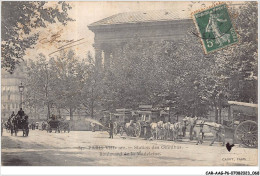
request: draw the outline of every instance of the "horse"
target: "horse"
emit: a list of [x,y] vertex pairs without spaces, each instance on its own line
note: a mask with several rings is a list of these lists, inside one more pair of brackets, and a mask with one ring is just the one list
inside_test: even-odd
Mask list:
[[163,127],[163,121],[158,121],[160,122],[155,123],[157,122],[150,123],[151,134],[154,139],[162,139]]
[[5,122],[4,123],[4,128],[5,128],[7,133],[10,133],[11,129],[11,122],[7,121]]
[[157,121],[157,139],[158,139],[162,140],[163,138],[164,133],[163,124],[164,124],[163,121],[159,121],[158,123]]
[[[204,120],[200,120],[196,117],[192,118],[190,117],[186,117],[183,119],[186,123],[186,125],[190,125],[191,127],[191,132],[190,134],[191,136],[193,131],[197,139],[197,141],[196,145],[198,145],[200,142],[202,145],[204,136],[205,133],[212,133],[214,137],[210,144],[210,146],[212,146],[219,135],[221,137],[223,144],[221,145],[224,145],[225,141],[224,142],[225,138],[223,134],[222,134],[224,130],[224,127],[220,124],[213,122],[205,122]],[[200,133],[202,133],[202,137],[200,137]]]
[[164,140],[168,140],[170,136],[170,127],[171,123],[169,122],[165,122],[167,123],[164,123],[162,127],[163,133],[163,138]]
[[158,126],[156,122],[155,124],[154,122],[150,124],[151,130],[151,132],[153,139],[157,139],[158,135],[158,131],[157,126]]
[[14,132],[16,137],[17,135],[17,133],[19,129],[22,129],[23,133],[23,136],[28,136],[29,132],[29,128],[28,117],[29,116],[25,115],[21,117],[21,116],[17,114],[18,115],[14,116],[15,117],[11,119],[11,134],[12,136]]
[[170,127],[171,139],[175,141],[177,140],[180,132],[182,132],[183,127],[183,123],[181,122],[177,122],[173,124],[170,124]]

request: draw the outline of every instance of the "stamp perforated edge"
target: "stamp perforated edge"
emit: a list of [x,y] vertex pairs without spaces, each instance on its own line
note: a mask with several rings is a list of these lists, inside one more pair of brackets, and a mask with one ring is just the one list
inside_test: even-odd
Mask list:
[[[195,11],[191,13],[191,18],[192,18],[195,25],[198,33],[199,35],[200,41],[203,48],[203,50],[206,55],[210,53],[215,52],[227,47],[231,47],[236,44],[240,43],[240,36],[237,31],[232,19],[232,15],[231,17],[229,10],[229,7],[226,2],[218,2],[208,7],[203,8]],[[215,49],[211,51],[207,52],[207,50],[205,46],[200,32],[199,27],[196,21],[196,19],[194,15],[200,12],[214,8],[217,6],[224,5],[222,4],[226,5],[227,11],[230,18],[231,23],[233,28],[235,31],[237,35],[237,39],[238,38],[236,42],[229,44],[219,48]]]

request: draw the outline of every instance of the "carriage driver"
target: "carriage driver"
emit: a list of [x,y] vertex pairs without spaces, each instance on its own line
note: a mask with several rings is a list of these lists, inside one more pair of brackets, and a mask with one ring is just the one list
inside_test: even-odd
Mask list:
[[25,114],[22,108],[20,108],[19,112],[18,110],[18,115],[21,117],[23,117]]

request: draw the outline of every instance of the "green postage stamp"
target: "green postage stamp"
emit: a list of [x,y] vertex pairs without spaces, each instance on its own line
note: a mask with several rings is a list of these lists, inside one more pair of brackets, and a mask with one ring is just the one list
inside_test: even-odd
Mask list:
[[228,10],[227,5],[225,4],[221,4],[211,8],[194,13],[193,14],[193,18],[196,26],[200,35],[204,50],[206,54],[208,53],[233,44],[238,42],[238,37],[236,32],[232,24]]

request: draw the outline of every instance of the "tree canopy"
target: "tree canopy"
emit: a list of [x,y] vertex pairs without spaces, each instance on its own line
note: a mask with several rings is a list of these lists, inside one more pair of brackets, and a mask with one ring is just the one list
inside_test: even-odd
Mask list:
[[73,111],[82,107],[89,111],[92,117],[94,116],[94,111],[101,107],[112,111],[118,108],[136,108],[141,104],[151,104],[157,106],[168,106],[173,107],[176,114],[196,116],[206,116],[209,110],[215,110],[216,117],[216,121],[220,122],[221,118],[221,109],[226,106],[226,100],[249,102],[257,103],[257,4],[254,2],[248,2],[239,9],[231,9],[231,15],[237,14],[233,21],[240,37],[240,43],[206,55],[203,52],[200,40],[196,34],[188,33],[183,39],[176,41],[166,41],[158,42],[142,41],[138,38],[134,38],[130,41],[117,49],[117,56],[113,58],[110,69],[101,72],[97,70],[94,64],[94,60],[90,54],[84,60],[77,59],[73,51],[63,52],[58,56],[47,61],[43,55],[39,55],[40,61],[31,61],[29,68],[29,80],[28,84],[33,85],[29,97],[37,97],[34,101],[44,101],[46,105],[52,105],[58,108],[69,109],[72,115]]
[[66,25],[68,21],[73,21],[68,15],[68,11],[72,7],[66,2],[59,2],[54,6],[48,6],[48,2],[42,1],[32,2],[34,1],[2,1],[1,31],[2,41],[1,45],[2,53],[2,57],[1,61],[2,63],[2,67],[11,73],[15,70],[16,65],[23,61],[23,57],[25,54],[26,49],[31,48],[35,45],[38,39],[39,35],[37,32],[34,32],[34,29],[44,27],[42,28],[46,28],[48,24],[55,23],[60,23]]

